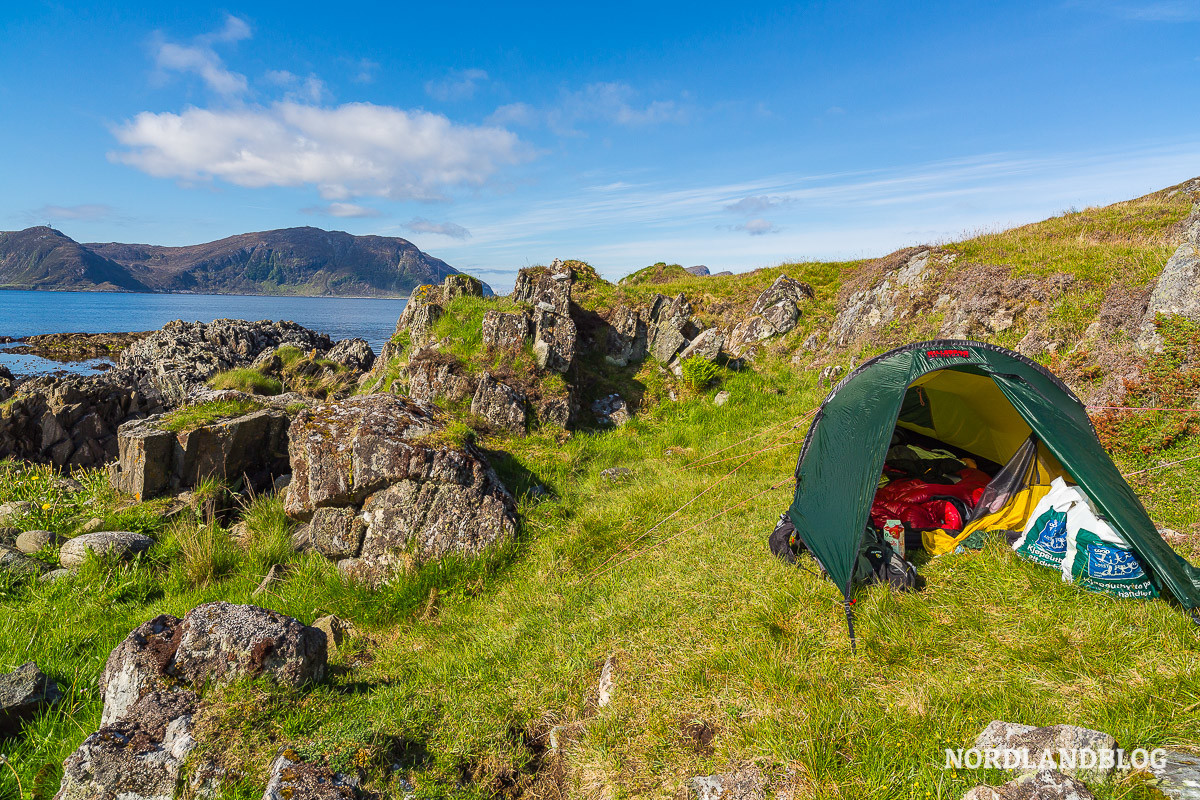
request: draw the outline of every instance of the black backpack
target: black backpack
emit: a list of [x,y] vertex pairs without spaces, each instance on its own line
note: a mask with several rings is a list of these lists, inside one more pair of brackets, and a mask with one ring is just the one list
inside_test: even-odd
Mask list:
[[[865,531],[854,573],[853,583],[862,585],[879,582],[885,582],[902,591],[918,588],[921,580],[914,566],[893,549],[875,529],[868,526]],[[796,564],[800,554],[807,549],[798,535],[788,515],[783,513],[768,539],[769,548],[773,554],[790,564]],[[817,560],[823,574],[828,575],[822,564]]]

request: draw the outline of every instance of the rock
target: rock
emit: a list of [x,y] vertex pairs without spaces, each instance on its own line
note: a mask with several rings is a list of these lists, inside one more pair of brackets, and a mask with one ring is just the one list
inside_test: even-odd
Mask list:
[[291,540],[292,547],[294,552],[304,552],[311,549],[311,530],[309,524],[298,526],[292,535]]
[[491,424],[497,427],[522,436],[526,431],[527,420],[525,396],[509,386],[494,379],[490,374],[485,372],[480,378],[470,407],[471,413],[484,418]]
[[702,357],[712,361],[717,359],[725,342],[725,336],[721,331],[715,328],[710,328],[700,332],[683,349],[679,354],[677,361],[681,362],[691,357]]
[[15,549],[17,539],[23,531],[18,527],[0,526],[0,545],[8,546]]
[[460,403],[471,398],[476,390],[475,382],[472,377],[462,374],[461,364],[455,359],[443,356],[435,351],[423,350],[415,354],[405,369],[408,380],[408,395],[414,400],[421,403],[434,403],[438,398],[443,398],[455,404]]
[[534,316],[534,328],[533,351],[538,368],[566,373],[575,357],[577,342],[577,329],[571,318],[539,307]]
[[489,309],[484,315],[482,322],[482,341],[485,349],[512,352],[519,351],[530,336],[532,328],[529,316],[523,313],[505,313]]
[[1200,757],[1194,754],[1176,751],[1164,751],[1162,760],[1158,768],[1152,765],[1147,769],[1155,776],[1155,787],[1170,800],[1200,800]]
[[61,545],[67,538],[59,534],[43,530],[24,531],[16,540],[16,549],[25,554],[34,554],[46,547]]
[[598,696],[597,705],[602,708],[610,704],[616,685],[616,660],[615,656],[610,654],[606,659],[602,667],[598,687]]
[[697,800],[762,800],[765,796],[765,781],[758,767],[751,764],[729,773],[707,776],[698,776],[692,779],[692,787]]
[[68,577],[74,574],[72,570],[65,568],[59,568],[48,571],[38,577],[38,582],[46,584],[55,583],[60,580]]
[[97,517],[93,517],[81,525],[78,532],[81,534],[93,533],[101,530],[104,526],[104,519]]
[[247,677],[264,678],[276,683],[294,687],[324,679],[327,653],[325,634],[281,614],[254,606],[214,602],[196,607],[182,619],[164,614],[138,626],[109,656],[100,683],[104,701],[102,725],[127,718],[129,711],[142,697],[154,691],[184,686],[222,685]]
[[472,276],[461,273],[448,275],[443,279],[442,294],[443,300],[448,303],[459,297],[484,297],[483,283]]
[[623,304],[616,309],[609,323],[604,347],[605,357],[608,362],[617,366],[622,366],[642,361],[646,357],[648,344],[648,329],[646,320],[641,314]]
[[332,772],[328,767],[300,762],[298,754],[291,750],[283,750],[273,763],[263,800],[347,800],[356,797],[357,778]]
[[38,560],[30,558],[16,549],[0,544],[0,573],[21,577],[28,576],[38,576],[49,570],[49,566]]
[[731,394],[728,391],[722,390],[715,395],[713,401],[714,405],[718,406],[722,406],[728,402]]
[[104,724],[97,732],[89,736],[63,764],[64,775],[56,800],[101,800],[106,797],[124,800],[172,800],[183,778],[184,762],[197,745],[192,733],[192,718],[198,706],[198,698],[193,692],[176,690],[149,692],[127,709],[127,715]]
[[1094,800],[1094,796],[1082,782],[1055,770],[1045,770],[1022,776],[999,787],[978,786],[970,790],[963,796],[963,800]]
[[1143,351],[1161,350],[1162,340],[1154,324],[1158,314],[1169,315],[1180,315],[1190,320],[1200,320],[1200,292],[1196,289],[1200,281],[1200,206],[1197,206],[1185,224],[1184,239],[1167,263],[1159,277],[1150,296],[1140,327],[1136,346]]
[[623,467],[611,467],[600,472],[600,476],[610,482],[614,483],[633,478],[633,473],[631,469]]
[[[976,739],[975,746],[979,750],[990,749],[1012,750],[1021,752],[1021,763],[1028,763],[1037,767],[1048,752],[1058,764],[1057,754],[1063,750],[1079,751],[1092,750],[1100,758],[1102,753],[1109,752],[1115,760],[1117,744],[1113,737],[1105,733],[1070,725],[1054,725],[1039,728],[996,720],[988,724]],[[1088,769],[1070,767],[1059,764],[1060,769],[1067,774],[1091,782],[1102,782],[1107,780],[1112,772],[1112,767],[1105,769],[1098,766]]]
[[325,615],[314,621],[312,626],[326,633],[327,645],[331,653],[336,652],[349,637],[353,635],[355,626],[335,615]]
[[37,509],[32,502],[24,501],[10,501],[0,505],[0,526],[7,527],[16,527],[21,518],[34,513]]
[[536,403],[535,410],[537,419],[544,423],[552,424],[564,428],[570,424],[575,415],[575,404],[568,388],[568,393],[564,395],[545,395]]
[[124,423],[118,431],[118,462],[109,472],[114,488],[139,500],[149,499],[163,493],[198,486],[207,476],[230,480],[245,478],[251,486],[261,489],[271,486],[275,476],[289,471],[287,459],[289,416],[284,410],[267,408],[236,417],[217,421],[179,432],[164,429],[169,418],[160,416]]
[[312,548],[331,560],[355,557],[359,555],[366,530],[366,522],[351,508],[322,507],[314,510],[309,527],[309,537]]
[[32,718],[39,712],[59,702],[62,696],[55,681],[40,671],[33,662],[27,662],[10,673],[0,674],[0,737],[15,736],[21,724]]
[[775,327],[762,316],[751,316],[744,320],[735,327],[729,338],[729,349],[736,355],[743,355],[755,344],[776,335],[777,331]]
[[511,297],[517,302],[528,304],[536,310],[552,313],[562,317],[570,318],[570,301],[573,276],[569,268],[565,267],[560,261],[556,260],[549,269],[536,267],[519,270]]
[[598,424],[619,427],[629,422],[632,416],[624,399],[614,393],[596,401],[591,405]]
[[269,590],[270,586],[282,581],[286,573],[286,567],[281,564],[273,564],[257,587],[252,591],[251,596],[256,597]]
[[799,312],[795,305],[789,301],[782,301],[765,309],[761,316],[775,329],[777,334],[787,333],[795,327],[799,318]]
[[661,295],[656,295],[649,312],[648,337],[648,353],[664,364],[669,363],[680,350],[688,344],[688,334],[692,332],[690,318],[692,308],[685,295],[681,294],[672,299]]
[[284,506],[291,517],[307,521],[321,507],[354,508],[367,523],[360,556],[365,563],[346,566],[351,572],[364,565],[380,576],[414,558],[419,562],[451,553],[474,555],[515,533],[515,508],[512,498],[481,454],[471,444],[460,448],[438,443],[435,436],[445,425],[432,409],[388,393],[353,398],[299,413],[293,425],[291,459],[293,480]]
[[701,277],[707,277],[711,275],[709,268],[705,265],[694,265],[696,266],[684,267],[685,270],[693,275]]
[[138,554],[148,551],[154,545],[154,540],[142,534],[125,531],[103,531],[74,537],[62,544],[59,553],[60,564],[67,568],[77,568],[83,564],[88,552],[94,552],[98,556],[112,558],[123,561],[128,561]]
[[827,387],[832,387],[838,382],[845,371],[844,367],[837,365],[832,365],[824,368],[819,375],[817,384],[818,388]]
[[357,372],[370,370],[374,364],[376,355],[366,340],[359,338],[340,340],[324,354],[324,358],[339,364]]
[[796,306],[807,300],[812,299],[815,295],[814,291],[810,285],[795,280],[785,275],[780,275],[757,299],[752,309],[751,314],[764,315],[767,309],[781,302],[786,301]]

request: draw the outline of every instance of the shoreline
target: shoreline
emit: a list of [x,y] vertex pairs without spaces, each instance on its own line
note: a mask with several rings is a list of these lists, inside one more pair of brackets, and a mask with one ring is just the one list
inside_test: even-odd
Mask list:
[[26,287],[9,285],[1,285],[0,291],[49,292],[80,294],[105,294],[143,296],[185,296],[208,297],[256,297],[312,299],[398,300],[410,300],[412,295],[383,295],[299,294],[282,293],[278,294],[223,292],[173,292],[169,291],[153,292],[136,292],[117,289],[79,289]]

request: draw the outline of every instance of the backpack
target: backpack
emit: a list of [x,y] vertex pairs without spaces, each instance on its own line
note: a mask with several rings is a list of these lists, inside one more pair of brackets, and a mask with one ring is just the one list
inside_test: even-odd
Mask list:
[[868,527],[865,532],[852,579],[855,584],[887,583],[897,590],[904,591],[920,588],[921,580],[914,566],[900,555],[874,528]]

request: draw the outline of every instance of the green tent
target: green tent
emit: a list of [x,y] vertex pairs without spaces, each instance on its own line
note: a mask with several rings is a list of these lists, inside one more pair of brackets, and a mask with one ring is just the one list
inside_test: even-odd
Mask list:
[[997,464],[1006,464],[1032,436],[1037,442],[1045,462],[1078,485],[1133,547],[1159,590],[1167,590],[1188,610],[1200,609],[1200,571],[1180,557],[1161,537],[1144,508],[1099,441],[1083,404],[1064,383],[1043,367],[1008,349],[973,341],[937,340],[909,344],[867,361],[844,378],[824,400],[808,432],[798,461],[796,493],[788,514],[801,540],[844,594],[853,639],[850,609],[853,572],[889,446],[896,428],[907,429]]

